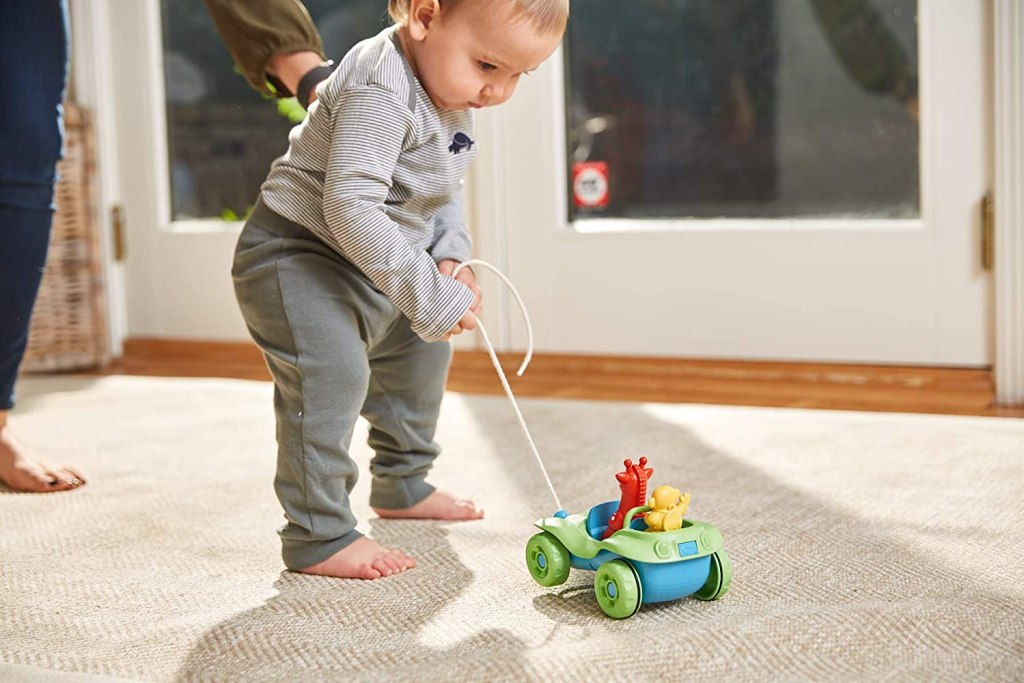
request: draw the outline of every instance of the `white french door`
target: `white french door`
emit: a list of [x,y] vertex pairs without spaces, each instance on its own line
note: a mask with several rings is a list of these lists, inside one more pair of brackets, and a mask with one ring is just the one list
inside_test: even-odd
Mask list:
[[[652,86],[620,69],[618,85],[579,83],[580,71],[565,67],[567,57],[599,74],[609,66],[567,49],[527,77],[510,103],[477,116],[480,155],[470,181],[471,218],[480,256],[502,267],[519,288],[532,314],[538,349],[548,352],[974,365],[991,364],[991,281],[980,265],[980,200],[990,185],[990,50],[985,0],[917,3],[915,22],[885,14],[914,4],[908,0],[843,0],[840,5],[867,7],[906,45],[906,26],[914,30],[909,62],[916,75],[919,117],[909,128],[907,106],[849,85],[860,58],[822,27],[830,0],[780,0],[752,4],[773,11],[739,45],[769,41],[764,63],[743,54],[700,53],[727,42],[673,14],[679,8],[745,6],[744,0],[646,0],[633,3],[596,0],[573,8],[577,16],[601,3],[677,19],[679,39],[667,55],[658,52],[657,26],[644,25],[645,34],[630,37],[628,17],[619,22],[629,59],[647,69]],[[230,285],[229,268],[238,225],[219,220],[182,219],[171,186],[202,190],[210,182],[185,176],[169,158],[167,98],[187,102],[201,74],[179,62],[166,64],[159,0],[108,0],[106,54],[111,74],[108,90],[116,120],[116,147],[128,250],[124,270],[126,336],[246,339]],[[487,325],[506,349],[525,348],[525,332],[499,283],[485,280]],[[581,182],[581,199],[599,205],[572,208],[572,161],[607,168],[608,207]],[[715,77],[725,88],[731,131],[687,139],[716,116]],[[687,81],[693,64],[740,59],[741,79],[727,71]],[[663,68],[673,64],[686,88],[674,95]],[[748,159],[730,147],[736,134],[750,139]],[[620,88],[618,102],[599,101],[603,91]],[[169,67],[179,88],[168,94],[164,74]],[[703,144],[704,159],[682,159]],[[914,182],[907,182],[907,158],[913,159]]]
[[[986,366],[992,362],[991,278],[981,267],[980,202],[990,184],[990,41],[984,0],[918,1],[916,19],[885,14],[893,8],[914,11],[914,3],[885,0],[839,3],[873,13],[877,30],[913,31],[908,66],[916,72],[919,124],[906,88],[899,99],[827,90],[853,73],[870,86],[871,66],[855,44],[843,44],[843,26],[829,34],[822,27],[830,6],[808,0],[778,0],[768,18],[740,39],[772,41],[767,67],[743,55],[700,54],[720,44],[697,29],[675,28],[675,52],[657,55],[650,23],[643,34],[617,36],[639,54],[645,50],[659,89],[671,81],[658,71],[675,67],[698,104],[684,94],[649,127],[629,124],[670,95],[651,87],[639,106],[625,98],[594,106],[609,89],[637,92],[635,73],[592,85],[589,96],[561,52],[523,81],[512,101],[477,118],[482,153],[476,171],[474,212],[481,256],[502,265],[531,310],[538,350],[547,352]],[[679,159],[708,141],[673,139],[718,114],[715,104],[699,98],[724,92],[731,132],[705,128],[723,147],[688,166]],[[505,348],[524,348],[526,335],[504,296],[491,287],[490,317]],[[743,87],[748,110],[767,106],[768,142],[745,157],[727,148],[736,132],[752,141],[751,111],[741,111]],[[613,47],[602,33],[592,54],[571,55],[597,75],[616,67]],[[703,3],[647,0],[635,4],[670,14]],[[606,31],[627,31],[631,18],[595,16],[590,24]],[[734,71],[693,77],[686,69],[716,59]],[[893,187],[907,181],[907,168],[890,168],[911,153],[917,178],[901,196]],[[573,193],[571,161],[585,175]],[[618,126],[620,144],[599,145]],[[856,115],[859,100],[867,103],[870,118]],[[570,209],[577,197],[593,206]],[[578,122],[567,141],[566,120]],[[578,15],[602,2],[573,8]]]

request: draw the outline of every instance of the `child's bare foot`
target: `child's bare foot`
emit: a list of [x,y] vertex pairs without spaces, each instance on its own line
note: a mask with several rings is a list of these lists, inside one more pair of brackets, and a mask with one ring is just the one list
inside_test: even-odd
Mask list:
[[406,555],[400,550],[387,548],[370,538],[362,537],[327,559],[317,564],[299,571],[303,573],[341,578],[350,578],[371,580],[393,575],[415,567],[417,563],[416,559]]
[[13,437],[0,418],[0,481],[14,491],[23,492],[57,492],[77,488],[85,483],[85,479],[77,470],[67,467],[49,468],[30,459]]
[[435,491],[424,500],[411,507],[402,509],[383,509],[374,507],[373,509],[381,518],[410,519],[467,520],[483,519],[484,514],[483,510],[478,509],[472,501],[457,499],[447,493],[440,491]]

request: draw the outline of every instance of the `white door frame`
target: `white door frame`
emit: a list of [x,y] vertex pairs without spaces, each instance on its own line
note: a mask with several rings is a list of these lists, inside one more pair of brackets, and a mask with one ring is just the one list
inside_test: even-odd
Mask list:
[[994,0],[993,20],[995,61],[994,65],[995,229],[995,331],[996,349],[994,366],[997,400],[1000,404],[1024,403],[1024,5],[1018,0]]
[[112,207],[120,203],[121,195],[117,132],[117,114],[109,52],[105,47],[113,40],[110,31],[108,3],[104,0],[70,0],[70,10],[72,19],[71,74],[78,103],[90,113],[96,138],[94,147],[97,178],[95,203],[96,219],[101,238],[102,270],[106,310],[108,349],[112,357],[119,357],[123,351],[123,342],[127,334],[127,319],[123,264],[115,261],[113,245]]

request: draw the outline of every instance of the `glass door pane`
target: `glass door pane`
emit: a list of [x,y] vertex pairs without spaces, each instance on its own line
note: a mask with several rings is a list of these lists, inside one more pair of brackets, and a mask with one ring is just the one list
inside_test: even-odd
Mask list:
[[[287,134],[294,124],[287,112],[249,88],[244,79],[237,73],[213,23],[203,4],[197,0],[189,2],[162,0],[163,53],[171,192],[172,220],[218,217],[230,219],[243,215],[255,199],[273,161],[287,150]],[[328,56],[339,60],[356,42],[374,35],[390,23],[386,15],[387,0],[303,0],[323,39]]]
[[917,122],[917,9],[915,0],[588,0],[574,3],[568,38],[566,97],[570,218],[916,218],[920,216],[919,132]]

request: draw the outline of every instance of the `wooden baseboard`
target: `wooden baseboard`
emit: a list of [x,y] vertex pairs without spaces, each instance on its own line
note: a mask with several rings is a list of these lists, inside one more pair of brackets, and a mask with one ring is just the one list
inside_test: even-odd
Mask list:
[[[523,378],[513,376],[522,356],[504,353],[499,357],[517,396],[649,402],[685,402],[738,405],[1024,417],[1024,409],[993,406],[994,387],[990,368],[933,368],[927,367],[591,356],[542,354],[537,355]],[[104,371],[108,374],[230,378],[270,380],[259,350],[252,343],[214,342],[150,339],[127,339],[124,354]],[[448,386],[453,391],[482,394],[502,394],[502,388],[486,352],[457,351],[453,360]]]
[[134,338],[125,340],[123,355],[104,369],[105,374],[193,377],[214,377],[259,380],[271,380],[260,349],[250,342],[227,342]]

